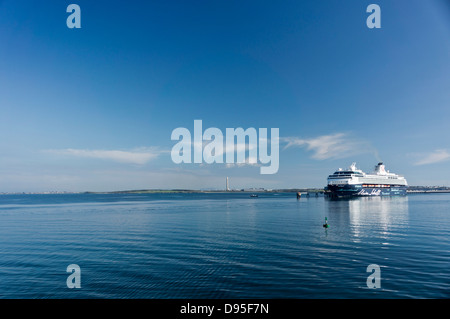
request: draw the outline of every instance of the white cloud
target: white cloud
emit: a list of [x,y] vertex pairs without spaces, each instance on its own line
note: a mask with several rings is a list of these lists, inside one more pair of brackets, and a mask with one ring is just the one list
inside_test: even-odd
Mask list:
[[450,159],[450,154],[447,150],[441,149],[440,149],[428,154],[423,156],[423,158],[415,163],[415,165],[423,165],[436,163],[448,160]]
[[135,149],[131,151],[113,150],[98,150],[76,149],[70,149],[56,150],[51,150],[47,152],[65,155],[88,158],[94,158],[99,159],[110,160],[122,163],[137,164],[144,164],[155,158],[162,152],[152,148],[143,148]]
[[313,152],[312,158],[320,160],[335,158],[343,158],[352,156],[363,153],[376,152],[376,150],[366,141],[352,137],[347,133],[334,133],[336,134],[327,135],[306,139],[295,137],[280,138],[280,141],[288,143],[284,148],[285,149],[292,147],[306,147],[306,149]]

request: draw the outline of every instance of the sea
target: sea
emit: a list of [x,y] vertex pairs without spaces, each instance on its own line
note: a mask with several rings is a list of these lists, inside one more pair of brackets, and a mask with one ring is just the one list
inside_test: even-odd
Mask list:
[[450,194],[411,194],[400,197],[370,197],[339,200],[313,196],[297,199],[295,193],[259,193],[257,198],[246,192],[227,193],[69,194],[28,194],[0,195],[0,298],[5,299],[87,299],[190,299],[239,299],[243,298],[262,299],[446,299],[450,297]]

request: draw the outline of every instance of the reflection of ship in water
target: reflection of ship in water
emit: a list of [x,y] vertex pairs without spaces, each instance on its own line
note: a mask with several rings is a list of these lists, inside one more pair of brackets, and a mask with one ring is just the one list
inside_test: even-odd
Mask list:
[[332,197],[368,196],[381,196],[406,195],[407,183],[406,179],[402,176],[390,172],[385,170],[385,167],[381,161],[375,167],[373,174],[366,174],[361,170],[356,168],[355,162],[346,170],[339,169],[328,177],[328,182],[325,191]]
[[372,237],[374,230],[380,237],[388,238],[395,235],[396,230],[406,227],[408,223],[408,196],[390,197],[377,196],[375,197],[356,197],[345,199],[334,199],[327,200],[328,212],[328,216],[334,220],[333,225],[340,219],[345,219],[344,223],[348,223],[350,227],[350,232],[354,240],[359,242],[364,238],[368,238]]

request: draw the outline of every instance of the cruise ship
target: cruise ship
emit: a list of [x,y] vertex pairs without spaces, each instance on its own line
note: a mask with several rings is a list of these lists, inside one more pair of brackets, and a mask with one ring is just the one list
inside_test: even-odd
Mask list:
[[356,163],[353,163],[346,171],[340,168],[335,172],[328,176],[326,190],[331,197],[369,196],[381,196],[406,195],[407,183],[406,179],[402,176],[386,171],[385,166],[381,161],[375,167],[373,174],[366,174],[361,170],[356,168]]

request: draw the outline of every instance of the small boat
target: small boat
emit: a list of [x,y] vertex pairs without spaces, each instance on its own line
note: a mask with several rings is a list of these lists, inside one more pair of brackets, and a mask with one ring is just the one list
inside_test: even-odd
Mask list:
[[256,194],[251,194],[250,197],[258,197],[258,195]]

